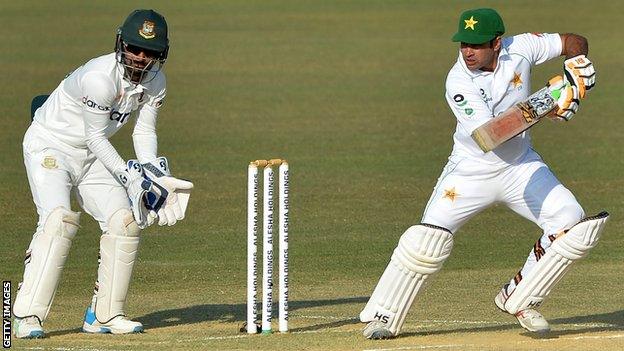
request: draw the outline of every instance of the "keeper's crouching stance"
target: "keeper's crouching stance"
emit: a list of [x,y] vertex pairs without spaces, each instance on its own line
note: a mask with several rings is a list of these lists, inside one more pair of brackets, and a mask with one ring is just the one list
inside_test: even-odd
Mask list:
[[582,258],[596,245],[608,217],[606,212],[585,219],[585,212],[572,193],[556,177],[532,147],[528,129],[485,154],[471,137],[472,131],[526,98],[530,92],[531,67],[563,55],[565,78],[569,93],[563,103],[558,102],[557,117],[568,121],[578,112],[579,102],[595,84],[595,71],[587,56],[588,52],[587,39],[575,34],[523,34],[502,38],[505,30],[502,20],[495,10],[486,8],[465,11],[460,17],[458,31],[452,39],[461,43],[459,57],[447,76],[446,85],[446,99],[457,121],[453,150],[424,211],[421,224],[409,228],[403,235],[369,301],[360,315],[361,322],[369,323],[364,330],[365,337],[375,339],[390,338],[398,335],[411,305],[450,254],[454,234],[471,218],[493,204],[501,204],[540,227],[542,235],[532,249],[522,269],[501,289],[494,302],[499,309],[514,316],[523,328],[533,332],[548,332],[550,328],[545,318],[536,310],[574,262]]
[[[48,315],[72,241],[78,231],[80,214],[70,210],[70,194],[74,191],[81,208],[97,221],[102,231],[100,242],[100,259],[94,296],[84,316],[83,331],[91,333],[134,333],[143,331],[143,325],[127,318],[124,309],[140,239],[140,230],[157,221],[161,225],[172,225],[184,217],[193,183],[171,177],[167,158],[157,156],[156,119],[166,93],[166,79],[161,69],[167,57],[169,47],[166,20],[154,10],[136,10],[130,14],[118,31],[115,52],[92,59],[67,76],[35,112],[33,122],[26,132],[23,143],[24,161],[33,198],[40,219],[26,254],[23,281],[17,293],[14,306],[15,322],[14,332],[17,338],[44,338],[43,324]],[[124,161],[108,139],[129,121],[136,118],[132,137],[137,160]]]

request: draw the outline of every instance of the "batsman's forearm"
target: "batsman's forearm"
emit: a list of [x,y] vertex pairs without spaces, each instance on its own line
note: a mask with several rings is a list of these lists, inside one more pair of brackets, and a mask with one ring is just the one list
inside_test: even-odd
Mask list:
[[570,33],[561,34],[562,44],[562,51],[561,55],[565,55],[566,59],[574,57],[580,55],[588,55],[588,42],[586,38],[582,36],[576,34]]

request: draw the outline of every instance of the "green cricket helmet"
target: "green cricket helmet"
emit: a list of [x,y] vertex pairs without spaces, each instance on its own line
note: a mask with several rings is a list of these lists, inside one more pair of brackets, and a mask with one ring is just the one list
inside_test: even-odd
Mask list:
[[167,24],[165,18],[154,10],[139,9],[132,12],[118,29],[116,39],[115,49],[117,60],[124,68],[124,77],[134,83],[141,83],[148,73],[154,73],[150,79],[153,79],[167,59],[169,47],[168,32]]

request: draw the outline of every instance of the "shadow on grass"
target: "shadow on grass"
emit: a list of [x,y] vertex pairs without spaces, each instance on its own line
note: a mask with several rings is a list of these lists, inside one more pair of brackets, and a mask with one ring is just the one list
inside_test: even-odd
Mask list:
[[[246,304],[204,304],[175,309],[164,310],[158,311],[139,317],[133,319],[142,323],[147,331],[157,328],[199,323],[209,321],[216,321],[234,323],[239,322],[241,327],[246,319]],[[289,301],[289,312],[301,309],[346,304],[363,304],[368,301],[368,297],[352,297],[337,299],[321,300]],[[357,318],[350,319],[310,326],[302,328],[291,329],[291,331],[305,331],[335,328],[340,326],[360,322]],[[59,330],[46,333],[47,337],[61,336],[80,332],[82,328],[73,328],[75,329]],[[274,313],[272,315],[277,316],[277,304],[273,304]]]
[[[72,329],[59,330],[48,332],[46,332],[45,337],[48,338],[52,337],[65,335],[70,334],[75,334],[80,333],[82,332],[82,328],[74,328]],[[45,326],[44,329],[45,331]]]
[[[624,310],[606,313],[582,316],[553,319],[548,322],[554,330],[548,333],[542,334],[526,332],[520,332],[520,334],[536,339],[553,339],[567,335],[574,335],[592,332],[617,331],[624,330]],[[492,331],[501,331],[522,328],[516,323],[492,326],[477,327],[471,326],[471,327],[448,329],[433,331],[413,332],[400,334],[404,337],[413,336],[438,335],[456,333],[474,333]],[[557,330],[557,325],[569,325],[572,324],[589,325],[579,328],[571,329]],[[598,324],[594,326],[588,326],[592,324]]]
[[[137,318],[146,328],[154,328],[172,326],[183,324],[190,324],[208,321],[239,322],[243,323],[246,319],[246,304],[225,305],[223,304],[206,304],[177,309],[159,311]],[[289,311],[292,312],[301,309],[354,303],[363,304],[368,301],[368,297],[352,297],[339,299],[319,300],[289,301]],[[277,304],[273,305],[273,314],[277,316]],[[348,319],[350,321],[356,319]]]
[[[554,330],[546,334],[535,334],[521,331],[520,327],[515,321],[508,324],[489,326],[473,326],[467,327],[402,333],[401,337],[433,335],[440,335],[456,333],[476,333],[492,331],[500,331],[518,329],[520,334],[537,339],[550,339],[562,336],[580,334],[592,332],[615,331],[624,330],[624,310],[607,313],[554,319],[549,321]],[[246,318],[246,304],[204,304],[175,309],[163,310],[147,314],[135,319],[144,325],[147,331],[151,329],[181,325],[192,324],[210,321],[217,321],[229,323],[238,323],[241,327]],[[309,308],[346,304],[363,304],[368,301],[368,297],[353,297],[338,299],[295,301],[289,302],[289,312]],[[358,317],[322,323],[291,329],[291,332],[301,332],[323,330],[354,324],[361,324]],[[55,331],[46,334],[51,337],[80,332],[80,328]],[[570,325],[579,324],[581,328],[557,330],[557,325]],[[276,305],[274,305],[274,315],[276,315]]]

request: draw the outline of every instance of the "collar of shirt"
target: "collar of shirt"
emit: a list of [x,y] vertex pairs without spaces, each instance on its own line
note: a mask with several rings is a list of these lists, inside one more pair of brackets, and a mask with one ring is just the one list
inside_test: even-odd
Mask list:
[[139,84],[134,84],[123,78],[122,79],[122,84],[121,86],[126,95],[130,95],[141,94],[146,89],[143,85]]
[[[477,77],[486,76],[492,74],[493,72],[484,71],[478,70],[471,70],[467,67],[460,50],[459,55],[457,61],[467,75],[472,79],[473,79]],[[498,68],[498,63],[497,66]]]

